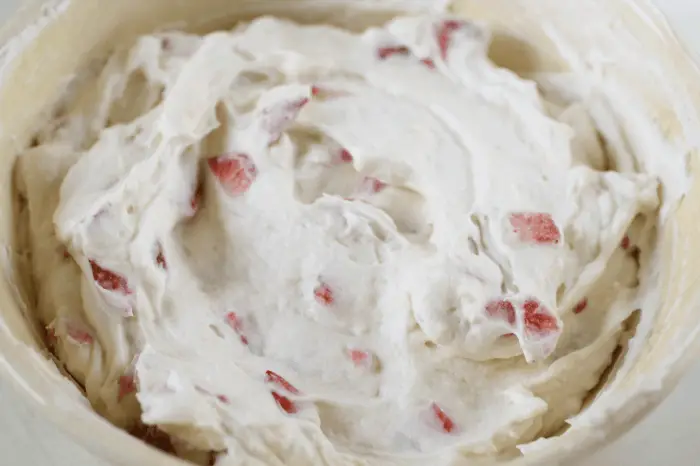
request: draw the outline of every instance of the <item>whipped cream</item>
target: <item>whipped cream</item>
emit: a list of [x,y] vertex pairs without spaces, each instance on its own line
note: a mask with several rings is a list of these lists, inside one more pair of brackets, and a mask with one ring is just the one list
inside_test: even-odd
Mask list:
[[577,413],[612,361],[625,320],[636,310],[638,251],[650,246],[658,206],[657,179],[649,175],[620,170],[609,158],[583,105],[562,107],[541,98],[536,85],[490,63],[487,54],[491,34],[485,26],[449,16],[398,17],[383,27],[357,34],[329,26],[304,26],[269,17],[205,36],[171,33],[142,37],[133,47],[120,49],[74,86],[53,121],[37,135],[35,146],[19,158],[19,188],[27,201],[39,311],[58,359],[82,386],[95,409],[120,427],[152,426],[169,435],[177,455],[205,464],[214,456],[219,464],[452,464],[467,456],[518,455],[517,446],[562,430],[566,420]]

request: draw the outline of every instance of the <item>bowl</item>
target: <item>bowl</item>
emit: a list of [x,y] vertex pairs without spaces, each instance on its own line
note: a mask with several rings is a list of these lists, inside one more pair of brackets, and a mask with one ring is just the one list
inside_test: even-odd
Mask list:
[[[569,72],[606,81],[602,94],[623,135],[629,135],[630,148],[641,167],[660,178],[664,203],[659,215],[657,243],[641,284],[652,291],[619,345],[617,362],[585,407],[560,434],[521,446],[523,455],[507,464],[551,464],[583,456],[627,431],[666,396],[698,353],[700,324],[697,281],[700,276],[700,237],[695,220],[700,213],[700,185],[691,180],[697,167],[700,136],[700,75],[662,17],[648,1],[614,0],[457,0],[451,7],[455,13],[489,23],[495,32],[490,54],[495,62],[527,77],[546,72]],[[32,291],[17,246],[20,235],[16,223],[17,208],[12,178],[14,161],[73,76],[95,58],[104,55],[112,43],[161,29],[184,29],[201,32],[230,27],[236,22],[265,14],[277,14],[302,22],[326,22],[350,28],[379,24],[402,12],[445,8],[446,2],[423,0],[330,0],[323,2],[308,0],[200,0],[196,2],[174,2],[170,0],[71,0],[28,3],[5,27],[2,38],[5,43],[0,59],[0,240],[4,246],[0,281],[0,376],[14,385],[48,421],[55,423],[79,444],[112,464],[178,465],[186,463],[145,445],[94,413],[80,389],[57,366],[46,349],[32,313]],[[468,462],[464,464],[506,464],[495,460]],[[583,89],[569,98],[586,98]]]

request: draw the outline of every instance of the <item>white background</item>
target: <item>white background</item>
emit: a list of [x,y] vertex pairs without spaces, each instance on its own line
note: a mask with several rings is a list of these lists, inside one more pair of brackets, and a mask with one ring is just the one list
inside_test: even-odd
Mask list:
[[[700,366],[689,373],[672,395],[644,421],[613,445],[595,454],[580,466],[658,466],[665,463],[674,466],[692,466],[700,463]],[[14,390],[0,381],[0,463],[9,466],[39,465],[44,466],[109,466],[81,449],[52,425],[45,424]],[[680,37],[686,44],[693,56],[700,62],[700,3],[696,0],[658,0],[659,6],[667,15]],[[0,19],[5,19],[20,0],[0,0]]]

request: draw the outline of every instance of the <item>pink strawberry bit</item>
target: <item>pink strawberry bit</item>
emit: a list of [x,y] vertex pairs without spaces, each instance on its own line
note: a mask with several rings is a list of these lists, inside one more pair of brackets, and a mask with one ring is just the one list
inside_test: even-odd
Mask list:
[[270,370],[266,370],[266,382],[273,384],[283,389],[292,394],[299,395],[300,391],[278,374]]
[[364,189],[372,193],[378,193],[384,190],[388,185],[384,182],[376,178],[370,177],[365,177],[363,184]]
[[298,412],[298,408],[295,403],[288,398],[274,391],[271,391],[271,394],[280,408],[289,414],[293,414]]
[[133,375],[121,375],[118,381],[119,390],[118,393],[118,401],[122,401],[127,395],[136,392],[136,384],[135,379]]
[[216,397],[219,401],[225,404],[230,404],[230,399],[225,395],[220,394],[216,395]]
[[326,283],[320,283],[314,290],[314,296],[317,302],[328,307],[334,303],[335,299],[333,291]]
[[66,334],[71,341],[80,345],[89,345],[93,343],[94,339],[92,335],[86,330],[75,325],[69,324],[66,329]]
[[243,324],[241,320],[235,312],[230,312],[226,314],[225,320],[228,324],[239,336],[241,341],[244,345],[248,345],[249,342],[246,336],[242,334],[243,330]]
[[622,240],[620,245],[623,250],[628,250],[631,244],[631,241],[628,235],[625,235]]
[[374,361],[374,356],[371,352],[357,349],[348,349],[347,352],[348,356],[352,362],[355,366],[355,367],[367,369],[372,368]]
[[63,249],[63,258],[68,259],[72,258],[71,257],[71,255],[67,249]]
[[362,365],[368,361],[371,357],[370,353],[366,352],[367,351],[355,350],[354,349],[348,351],[350,357],[353,362],[357,365]]
[[432,402],[431,406],[431,410],[436,419],[439,423],[443,431],[447,433],[451,433],[455,431],[457,426],[454,422],[442,409],[438,404]]
[[377,57],[381,60],[385,60],[389,58],[394,55],[408,56],[412,53],[409,48],[405,46],[384,46],[386,47],[381,47],[377,49]]
[[128,286],[126,278],[111,271],[103,268],[97,264],[94,260],[90,260],[90,262],[93,278],[98,285],[105,290],[116,292],[127,295],[132,294],[132,292]]
[[491,317],[499,319],[504,321],[511,325],[515,325],[516,321],[516,315],[515,308],[511,302],[506,300],[494,300],[486,304],[486,313]]
[[248,155],[240,153],[236,153],[208,159],[208,164],[212,173],[218,180],[224,189],[231,195],[241,195],[248,191],[255,180],[257,176],[257,169],[255,165]]
[[435,69],[436,68],[436,64],[435,63],[432,59],[428,58],[425,58],[420,61],[425,65],[425,66],[431,69]]
[[343,148],[344,149],[341,149],[339,154],[339,158],[342,163],[351,163],[355,160],[354,159],[352,155],[348,150]]
[[314,85],[312,86],[311,87],[310,92],[313,97],[317,97],[321,95],[322,91],[323,90],[319,87]]
[[537,301],[529,298],[523,305],[524,311],[524,322],[527,333],[533,334],[546,335],[558,331],[559,327],[557,320],[548,310]]
[[269,144],[275,144],[280,138],[282,133],[287,125],[293,121],[298,115],[302,108],[310,102],[309,97],[303,97],[298,99],[284,102],[280,104],[273,105],[272,107],[264,109],[262,113],[263,123],[263,128],[270,133],[270,137]]
[[558,244],[561,239],[561,233],[550,214],[544,213],[513,213],[510,217],[510,224],[513,228],[513,232],[517,234],[520,241],[527,243],[548,244]]
[[579,314],[581,313],[587,308],[588,304],[588,298],[584,298],[575,306],[574,311],[575,314]]
[[449,47],[451,46],[453,33],[464,26],[463,22],[455,20],[445,20],[439,26],[437,32],[437,41],[441,56],[443,59],[447,59]]

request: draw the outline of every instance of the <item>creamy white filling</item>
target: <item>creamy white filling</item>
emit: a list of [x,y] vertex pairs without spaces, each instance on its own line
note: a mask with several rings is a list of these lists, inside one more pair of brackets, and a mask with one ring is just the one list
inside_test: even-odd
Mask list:
[[328,26],[302,26],[270,17],[204,37],[175,33],[141,38],[132,48],[114,52],[95,79],[84,81],[34,147],[19,159],[20,188],[27,199],[40,317],[50,327],[57,356],[85,389],[96,410],[127,429],[140,419],[173,435],[179,454],[204,462],[193,451],[219,451],[221,464],[275,464],[355,463],[365,459],[371,464],[448,464],[460,455],[512,453],[516,445],[556,432],[579,408],[610,362],[624,320],[634,311],[637,267],[633,251],[648,245],[658,203],[656,180],[650,175],[613,172],[585,110],[577,105],[562,110],[542,100],[535,85],[491,64],[486,55],[490,35],[483,26],[447,17],[410,17],[358,35]]

